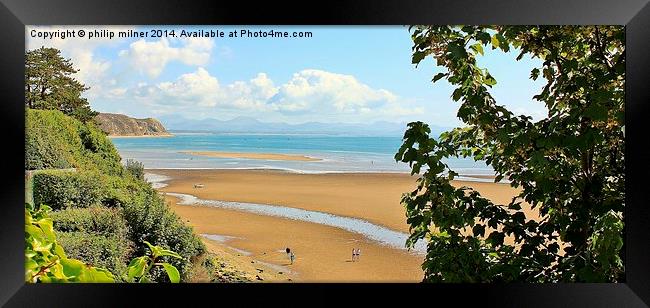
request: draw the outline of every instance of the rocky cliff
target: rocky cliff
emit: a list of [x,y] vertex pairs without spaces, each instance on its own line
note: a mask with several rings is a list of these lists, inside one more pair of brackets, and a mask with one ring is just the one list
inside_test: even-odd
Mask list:
[[157,120],[153,118],[140,119],[132,118],[122,114],[100,113],[96,118],[96,122],[98,123],[102,130],[106,132],[109,136],[170,136],[171,134],[167,132],[164,126]]

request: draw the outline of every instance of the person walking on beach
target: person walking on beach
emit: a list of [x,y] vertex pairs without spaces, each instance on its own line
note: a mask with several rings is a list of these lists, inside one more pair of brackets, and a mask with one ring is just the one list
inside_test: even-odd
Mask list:
[[359,260],[361,251],[359,247],[356,251],[356,258],[358,262]]
[[292,251],[290,254],[290,264],[294,264],[293,263],[295,259],[295,255]]
[[356,249],[354,248],[352,248],[352,262],[356,261],[355,260],[356,253]]

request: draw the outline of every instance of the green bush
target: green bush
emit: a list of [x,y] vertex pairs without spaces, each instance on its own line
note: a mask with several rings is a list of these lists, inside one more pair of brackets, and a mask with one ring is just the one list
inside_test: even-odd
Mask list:
[[91,122],[83,123],[56,110],[38,110],[26,109],[25,145],[25,170],[73,168],[78,168],[88,170],[95,170],[107,175],[121,176],[124,171],[119,154],[110,140],[103,131]]
[[87,264],[97,267],[105,268],[113,274],[117,280],[126,270],[129,260],[132,255],[132,244],[130,241],[113,236],[106,236],[94,233],[79,231],[73,232],[57,232],[58,241],[65,251],[68,257],[80,260]]
[[[201,254],[206,251],[204,244],[193,232],[192,228],[186,225],[182,221],[169,207],[161,196],[147,183],[142,181],[138,191],[134,193],[131,201],[123,205],[124,215],[132,232],[132,240],[139,244],[134,254],[139,255],[146,253],[147,247],[142,244],[147,241],[168,249],[175,251],[185,259],[172,259],[166,260],[179,269],[184,281],[191,269],[190,258]],[[165,279],[165,272],[160,269],[151,271],[153,280],[158,281]]]
[[129,238],[129,228],[122,215],[122,210],[118,208],[108,208],[100,206],[93,206],[89,208],[69,208],[64,210],[52,212],[50,216],[54,224],[54,229],[58,235],[60,243],[69,256],[95,266],[106,268],[118,278],[124,272],[129,260],[132,256],[134,245]]
[[37,207],[26,202],[25,207],[25,281],[30,283],[43,282],[113,282],[115,281],[112,273],[103,268],[94,267],[75,259],[68,257],[59,242],[53,228],[53,221],[48,215],[51,210],[47,205],[42,205]]
[[144,165],[140,162],[131,159],[127,159],[125,169],[132,175],[137,179],[142,180],[144,180]]
[[121,161],[121,157],[111,141],[102,130],[91,122],[90,122],[80,126],[79,135],[84,148],[84,155],[87,166],[85,168],[96,167],[103,173],[107,175],[121,176],[125,173]]
[[25,143],[25,169],[27,170],[76,167],[79,163],[77,160],[81,155],[82,148],[78,134],[79,123],[71,118],[67,117],[62,113],[57,111],[39,111],[27,109],[26,114]]
[[104,190],[101,185],[101,180],[98,174],[90,172],[86,172],[56,171],[51,170],[38,172],[33,175],[33,196],[35,204],[48,204],[54,209],[65,209],[71,207],[77,207],[84,208],[93,205],[99,204],[104,195]]
[[[56,228],[63,234],[62,241],[74,256],[91,263],[102,262],[113,271],[117,270],[117,260],[124,260],[122,253],[131,248],[130,256],[141,256],[147,253],[146,241],[160,247],[178,252],[183,259],[161,257],[161,261],[170,263],[177,267],[184,281],[191,267],[190,258],[205,253],[205,247],[201,241],[165,203],[162,197],[143,178],[144,169],[141,163],[133,163],[122,166],[119,154],[106,134],[91,122],[83,123],[54,110],[28,110],[26,122],[26,152],[25,165],[28,170],[43,169],[76,168],[77,172],[48,170],[36,172],[33,176],[33,196],[35,205],[47,204],[60,212],[55,214]],[[165,270],[155,266],[149,274],[154,281],[167,281]],[[95,206],[119,209],[119,212],[96,210]],[[128,230],[125,237],[117,230]],[[123,216],[122,222],[116,216]]]
[[53,219],[55,231],[62,232],[78,232],[76,231],[106,235],[111,235],[126,239],[129,235],[129,229],[127,223],[122,214],[122,209],[116,208],[108,208],[100,206],[94,206],[87,208],[71,208],[54,212],[49,215]]

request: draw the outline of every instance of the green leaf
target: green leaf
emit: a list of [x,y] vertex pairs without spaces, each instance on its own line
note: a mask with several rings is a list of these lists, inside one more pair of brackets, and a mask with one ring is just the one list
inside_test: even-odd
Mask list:
[[416,51],[418,52],[414,52],[412,56],[412,64],[419,64],[425,57],[426,55],[427,54],[421,51]]
[[491,37],[491,43],[493,47],[493,49],[498,48],[500,43],[499,40],[496,35],[495,35]]
[[478,32],[476,36],[478,40],[479,40],[483,43],[481,44],[486,44],[490,43],[491,39],[490,34],[486,32]]
[[489,74],[487,74],[484,80],[484,83],[490,87],[496,85],[497,81]]
[[449,74],[446,73],[439,73],[437,74],[433,77],[432,82],[434,83],[446,76]]
[[473,231],[474,236],[481,236],[481,237],[485,235],[485,226],[483,225],[478,224],[474,226],[472,231]]
[[471,45],[472,50],[476,51],[474,52],[481,55],[483,55],[484,54],[483,47],[481,43],[478,43]]
[[143,276],[145,274],[145,270],[148,264],[149,258],[145,256],[141,256],[143,257],[139,257],[132,259],[127,269],[127,274],[130,281],[133,281],[133,279]]
[[160,256],[162,247],[161,249],[159,246],[152,245],[151,243],[150,243],[146,241],[143,241],[148,247],[149,248],[154,259],[158,258]]
[[169,278],[172,283],[179,283],[180,281],[180,274],[178,270],[172,265],[168,263],[162,263],[162,265],[167,273],[167,274]]
[[105,269],[99,268],[89,267],[85,270],[84,270],[78,282],[95,283],[110,283],[115,282],[112,273]]
[[173,251],[165,249],[160,249],[159,252],[159,256],[169,256],[180,259],[182,259],[184,258],[177,253]]
[[457,88],[452,94],[452,99],[455,101],[459,101],[463,94],[463,92],[462,88]]
[[72,259],[61,259],[60,262],[63,268],[63,272],[66,276],[71,277],[77,277],[81,275],[84,270],[86,266],[86,264],[78,260]]
[[55,241],[56,239],[53,228],[53,224],[51,219],[47,218],[44,218],[34,222],[34,224],[38,225],[47,238],[47,239],[51,241]]
[[458,42],[452,42],[454,43],[450,43],[447,47],[447,50],[450,54],[452,58],[464,58],[467,54],[467,53],[464,47]]

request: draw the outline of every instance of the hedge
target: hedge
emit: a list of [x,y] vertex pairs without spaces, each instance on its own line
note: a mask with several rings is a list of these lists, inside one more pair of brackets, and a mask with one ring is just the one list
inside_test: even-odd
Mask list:
[[115,278],[119,281],[125,272],[132,254],[132,242],[115,236],[108,236],[87,232],[77,231],[75,232],[57,232],[58,241],[65,251],[68,258],[78,259],[93,266],[105,268],[114,274]]
[[129,235],[129,228],[127,223],[122,214],[123,209],[117,208],[108,208],[100,206],[93,206],[88,208],[71,208],[52,212],[49,216],[53,219],[54,225],[54,230],[62,232],[75,232],[79,231],[84,232],[115,236],[127,239]]
[[76,207],[85,208],[90,206],[99,204],[103,197],[105,190],[102,188],[100,176],[95,173],[82,171],[78,172],[49,170],[35,173],[33,176],[33,198],[36,205],[45,204],[49,205],[54,210]]
[[69,256],[97,266],[106,268],[117,276],[122,275],[129,261],[133,256],[134,245],[129,236],[129,228],[122,214],[122,209],[116,208],[108,208],[100,206],[94,206],[89,208],[71,208],[50,213],[53,222],[54,229],[59,235],[59,241]]
[[56,110],[38,110],[26,109],[25,143],[25,170],[76,168],[99,171],[103,174],[120,176],[124,172],[119,154],[112,142],[101,129],[91,122],[83,123]]

